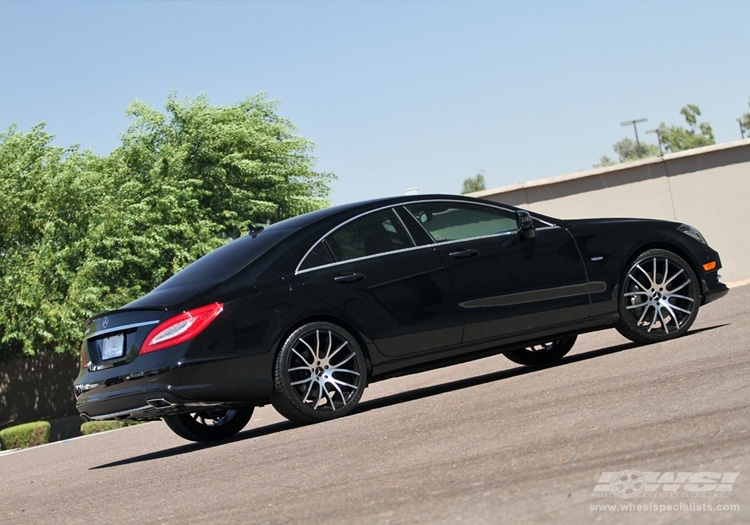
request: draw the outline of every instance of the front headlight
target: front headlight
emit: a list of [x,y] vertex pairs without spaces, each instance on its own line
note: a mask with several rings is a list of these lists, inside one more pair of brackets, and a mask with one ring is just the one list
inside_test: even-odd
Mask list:
[[705,239],[698,229],[692,226],[685,224],[681,224],[678,228],[679,231],[691,237],[704,244],[708,244]]

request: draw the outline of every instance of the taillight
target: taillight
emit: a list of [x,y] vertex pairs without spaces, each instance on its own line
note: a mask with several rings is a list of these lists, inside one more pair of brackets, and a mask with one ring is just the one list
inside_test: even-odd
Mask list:
[[223,303],[214,303],[184,312],[161,323],[150,332],[140,349],[139,354],[142,354],[158,350],[182,343],[195,337],[209,325],[223,310]]

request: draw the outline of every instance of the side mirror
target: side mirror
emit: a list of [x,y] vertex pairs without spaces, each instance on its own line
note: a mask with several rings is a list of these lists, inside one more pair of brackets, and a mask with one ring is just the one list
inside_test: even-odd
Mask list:
[[526,211],[518,210],[520,211],[516,211],[516,217],[517,221],[518,231],[521,236],[526,239],[531,239],[535,238],[536,234],[534,226],[533,219],[530,214]]

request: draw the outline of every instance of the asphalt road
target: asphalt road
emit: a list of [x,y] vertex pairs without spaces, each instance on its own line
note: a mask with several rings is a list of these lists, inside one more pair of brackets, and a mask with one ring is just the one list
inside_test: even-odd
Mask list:
[[[750,286],[743,286],[702,309],[694,328],[685,338],[657,345],[635,347],[613,330],[582,336],[573,350],[558,366],[537,370],[517,366],[501,356],[370,385],[356,414],[325,424],[298,427],[285,421],[269,407],[259,408],[247,428],[234,439],[214,446],[187,443],[158,422],[0,455],[0,523],[502,523],[507,522],[750,523],[750,354]],[[623,474],[613,483],[607,482],[613,474]],[[596,505],[614,505],[611,511]]]

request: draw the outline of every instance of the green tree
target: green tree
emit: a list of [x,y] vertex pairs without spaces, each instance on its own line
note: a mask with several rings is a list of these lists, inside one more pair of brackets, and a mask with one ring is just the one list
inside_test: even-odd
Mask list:
[[[83,245],[101,195],[97,168],[101,160],[91,154],[74,147],[66,150],[50,145],[52,138],[41,123],[26,134],[20,133],[15,126],[0,135],[0,208],[4,214],[0,225],[0,294],[3,298],[0,308],[0,360],[63,344],[77,346],[69,336],[81,332],[81,315],[69,306],[69,284],[75,277],[78,265],[85,256]],[[65,342],[58,340],[65,333]]]
[[[659,150],[657,146],[649,143],[642,143],[638,144],[630,138],[624,138],[612,146],[618,157],[620,163],[632,161],[644,158],[654,157],[659,155]],[[595,167],[601,167],[613,165],[617,163],[609,157],[605,155],[600,158],[600,163],[593,166]]]
[[688,128],[680,126],[668,126],[664,123],[661,123],[658,130],[659,138],[664,149],[668,152],[676,152],[715,144],[715,139],[711,126],[705,122],[698,123],[698,119],[701,115],[699,107],[693,104],[688,104],[679,111],[684,117]]
[[[688,127],[674,126],[668,126],[662,122],[658,129],[658,137],[662,148],[668,152],[675,152],[715,144],[715,140],[711,126],[705,122],[698,123],[698,118],[701,114],[699,107],[690,103],[682,108],[680,112],[685,119]],[[628,138],[624,138],[613,145],[613,149],[617,153],[620,163],[660,155],[660,150],[658,146],[647,143],[640,143],[640,150],[635,142]],[[593,166],[600,167],[616,164],[613,160],[605,155],[600,158],[600,163]],[[750,126],[750,112],[746,116]]]
[[653,144],[640,142],[639,144],[629,138],[624,138],[612,146],[614,150],[617,154],[620,162],[626,162],[646,158],[658,156],[659,152],[658,146]]
[[171,94],[165,106],[166,115],[139,101],[132,103],[127,113],[136,120],[123,136],[123,145],[109,156],[108,169],[116,182],[102,206],[102,219],[91,232],[89,250],[92,255],[77,276],[76,284],[82,288],[96,284],[107,288],[95,292],[106,299],[109,307],[116,307],[143,294],[192,261],[224,243],[245,233],[250,225],[265,224],[327,206],[331,175],[313,172],[312,142],[295,134],[293,124],[275,114],[277,102],[268,102],[263,95],[252,97],[235,106],[211,106],[205,96],[179,102]]
[[276,114],[277,103],[258,95],[233,106],[211,106],[205,96],[179,101],[171,94],[162,113],[137,100],[127,109],[134,122],[122,136],[122,145],[105,158],[74,148],[66,150],[51,146],[52,138],[41,124],[25,135],[13,127],[0,136],[0,204],[4,217],[0,231],[0,294],[5,298],[0,308],[0,359],[47,350],[78,350],[82,321],[95,312],[116,308],[139,297],[195,259],[247,231],[250,225],[265,224],[327,206],[331,174],[314,172],[313,143],[297,134],[292,123]]
[[470,177],[464,180],[461,193],[464,194],[485,190],[486,188],[484,176],[484,171],[482,170],[474,177]]

